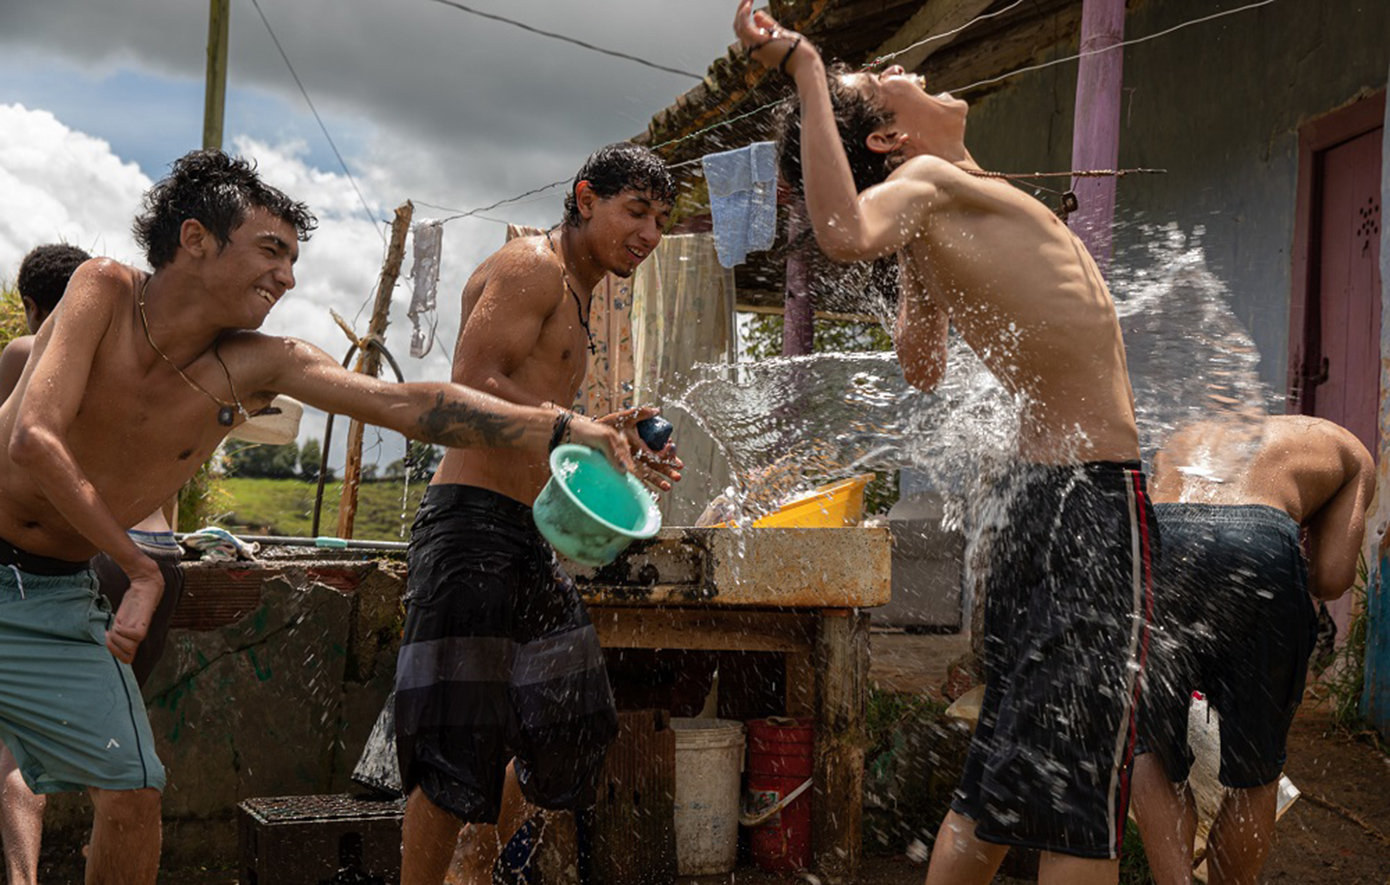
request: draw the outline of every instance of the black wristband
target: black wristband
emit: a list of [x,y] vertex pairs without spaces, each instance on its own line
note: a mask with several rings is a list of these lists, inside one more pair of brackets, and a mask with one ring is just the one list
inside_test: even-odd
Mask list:
[[797,36],[794,40],[784,56],[778,66],[778,71],[784,75],[787,75],[786,65],[792,55],[802,41],[802,36]]
[[574,417],[573,413],[567,410],[561,410],[557,416],[554,423],[548,449],[549,452],[553,452],[561,443],[565,436],[570,422]]

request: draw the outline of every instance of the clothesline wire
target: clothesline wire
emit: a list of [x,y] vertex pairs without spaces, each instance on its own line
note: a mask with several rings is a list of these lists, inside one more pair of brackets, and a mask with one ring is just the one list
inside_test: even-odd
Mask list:
[[[1155,33],[1045,62],[1016,69],[998,76],[946,91],[963,92],[983,86],[994,84],[1021,74],[1036,71],[1149,41],[1201,23],[1270,5],[1278,0],[1258,0],[1252,3],[1189,20]],[[699,136],[719,128],[723,128],[791,101],[790,96],[760,106],[749,111],[655,145],[651,149],[655,151]],[[569,183],[572,179],[564,179],[526,192],[518,196],[501,200],[480,209],[464,211],[442,220],[446,222],[475,215]],[[977,17],[951,32],[956,33],[986,18],[1001,14],[1012,7]],[[674,169],[700,162],[700,157],[667,166]],[[867,67],[870,67],[887,57],[882,57]],[[450,2],[450,0],[434,0],[434,2]]]
[[454,0],[431,0],[433,2],[480,17],[508,24],[531,33],[574,45],[602,54],[635,62],[650,68],[692,78],[699,80],[703,79],[702,75],[653,62],[634,55],[601,47],[564,35],[544,30],[522,22],[499,15],[472,8]]
[[257,0],[251,0],[254,7],[312,113],[357,196],[371,224],[385,243],[386,237],[381,225],[369,206],[358,185],[289,58]]
[[883,63],[927,44],[951,37],[960,33],[978,22],[997,17],[1007,13],[1022,4],[1025,0],[1016,0],[1012,4],[994,12],[980,15],[953,29],[939,34],[931,35],[902,49],[880,56],[867,64],[865,68],[875,68]]

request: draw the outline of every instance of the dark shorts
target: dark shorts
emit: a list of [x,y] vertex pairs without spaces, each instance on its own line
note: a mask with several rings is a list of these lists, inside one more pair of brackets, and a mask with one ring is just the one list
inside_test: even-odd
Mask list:
[[1220,718],[1220,782],[1230,788],[1250,788],[1276,781],[1285,762],[1287,734],[1302,694],[1317,627],[1316,611],[1307,589],[1307,571],[1297,523],[1280,509],[1258,505],[1162,504],[1156,508],[1165,544],[1165,560],[1158,572],[1160,615],[1156,623],[1154,660],[1141,719],[1141,752],[1155,751],[1172,781],[1186,781],[1193,759],[1187,740],[1188,714],[1192,692],[1200,689]]
[[990,555],[984,602],[985,693],[979,721],[952,809],[976,822],[975,835],[982,840],[1090,858],[1117,858],[1123,838],[1138,697],[1152,611],[1151,564],[1159,546],[1139,464],[1096,463],[1063,467],[1020,466],[996,486],[981,513],[988,525]]
[[529,507],[491,491],[460,485],[432,485],[426,492],[411,533],[405,631],[398,659],[395,706],[397,750],[405,793],[419,786],[430,800],[466,822],[496,823],[507,764],[514,757],[521,788],[530,802],[553,810],[591,805],[608,744],[617,732],[617,717],[598,639],[575,587],[534,525]]

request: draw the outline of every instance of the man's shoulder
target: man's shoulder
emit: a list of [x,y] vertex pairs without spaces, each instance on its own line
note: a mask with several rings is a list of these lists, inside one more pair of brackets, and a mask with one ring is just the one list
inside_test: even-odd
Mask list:
[[117,286],[134,290],[137,278],[143,276],[143,272],[134,267],[108,257],[94,257],[79,265],[73,275],[73,280],[83,280],[92,281],[104,286]]
[[466,288],[474,291],[491,289],[504,295],[510,305],[518,298],[533,295],[549,302],[562,287],[564,281],[558,259],[550,249],[543,235],[514,238],[486,259],[472,274]]
[[36,335],[26,334],[11,339],[0,348],[0,354],[10,359],[25,359],[32,350]]

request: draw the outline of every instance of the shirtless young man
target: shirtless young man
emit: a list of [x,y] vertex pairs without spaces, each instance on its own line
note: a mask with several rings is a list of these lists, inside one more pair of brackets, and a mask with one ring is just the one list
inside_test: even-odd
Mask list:
[[[530,508],[549,475],[547,457],[485,448],[447,451],[422,502],[412,530],[405,632],[397,669],[395,720],[400,770],[408,801],[404,824],[403,885],[438,885],[443,881],[463,822],[471,825],[464,858],[472,882],[489,883],[498,851],[523,821],[520,794],[543,808],[581,808],[590,803],[608,743],[616,732],[616,716],[601,651],[583,603],[531,519]],[[526,406],[573,402],[586,371],[592,341],[587,324],[592,289],[607,272],[627,278],[659,243],[675,196],[674,182],[662,161],[643,147],[621,143],[602,148],[584,162],[566,198],[564,221],[556,231],[511,241],[478,266],[463,290],[463,319],[454,359],[454,379]],[[664,490],[680,475],[673,447],[653,454],[642,445],[631,425],[656,411],[636,408],[600,419],[603,424],[624,428],[643,460],[637,475]],[[504,775],[514,757],[514,775]]]
[[[154,274],[100,258],[78,268],[60,305],[40,331],[19,384],[0,412],[0,555],[0,586],[0,738],[14,753],[27,782],[36,792],[87,789],[96,809],[86,878],[89,885],[149,885],[155,881],[160,844],[159,792],[166,781],[129,663],[146,635],[163,587],[160,569],[124,531],[173,496],[234,426],[269,403],[276,392],[437,444],[545,449],[557,420],[556,409],[521,407],[455,384],[394,384],[347,372],[331,357],[308,343],[254,332],[293,284],[298,245],[315,223],[305,207],[262,183],[249,165],[218,152],[194,152],[175,162],[171,175],[151,188],[135,227]],[[87,560],[101,549],[130,576],[130,588],[114,616],[100,598]],[[569,435],[606,451],[615,462],[633,468],[626,439],[609,427],[577,419],[568,424]]]
[[1115,882],[1127,800],[1127,775],[1140,666],[1146,639],[1150,510],[1145,495],[1124,347],[1112,300],[1097,267],[1078,239],[1044,206],[1003,180],[985,178],[964,145],[967,104],[946,94],[928,95],[921,79],[892,66],[880,74],[826,70],[814,46],[742,0],[734,31],[755,60],[793,76],[800,102],[784,125],[780,164],[789,185],[802,188],[819,247],[830,257],[848,262],[899,254],[903,283],[895,341],[906,378],[929,389],[944,373],[948,324],[955,328],[1023,407],[1018,463],[998,486],[1008,509],[993,550],[985,604],[986,696],[957,797],[937,837],[926,882],[988,882],[1011,844],[1042,849],[1042,882]]
[[[1248,427],[1208,421],[1180,429],[1156,456],[1152,492],[1166,550],[1158,581],[1160,616],[1140,727],[1141,745],[1135,764],[1135,811],[1155,880],[1162,885],[1191,882],[1197,809],[1185,784],[1193,759],[1187,740],[1188,709],[1193,689],[1201,690],[1219,716],[1221,754],[1219,780],[1227,790],[1207,840],[1210,883],[1255,883],[1269,850],[1275,818],[1278,780],[1284,764],[1287,732],[1302,696],[1317,625],[1313,599],[1335,600],[1354,583],[1375,483],[1375,467],[1369,452],[1353,433],[1329,421],[1305,416],[1269,417],[1241,472],[1223,482],[1212,482],[1190,468],[1248,443]],[[1299,536],[1307,530],[1306,558]]]
[[[42,323],[59,303],[74,272],[91,257],[86,251],[66,244],[49,244],[33,248],[22,261],[17,279],[29,334],[12,339],[0,353],[0,402],[9,397],[18,383]],[[46,796],[33,793],[24,781],[13,755],[5,748],[0,748],[0,833],[9,885],[36,885]],[[130,665],[138,685],[142,685],[162,655],[172,615],[183,590],[183,574],[179,564],[182,552],[174,538],[169,513],[175,503],[173,499],[128,530],[136,544],[159,564],[165,587],[144,641],[140,645]],[[113,610],[118,608],[130,581],[112,558],[101,552],[91,561],[101,592]]]

